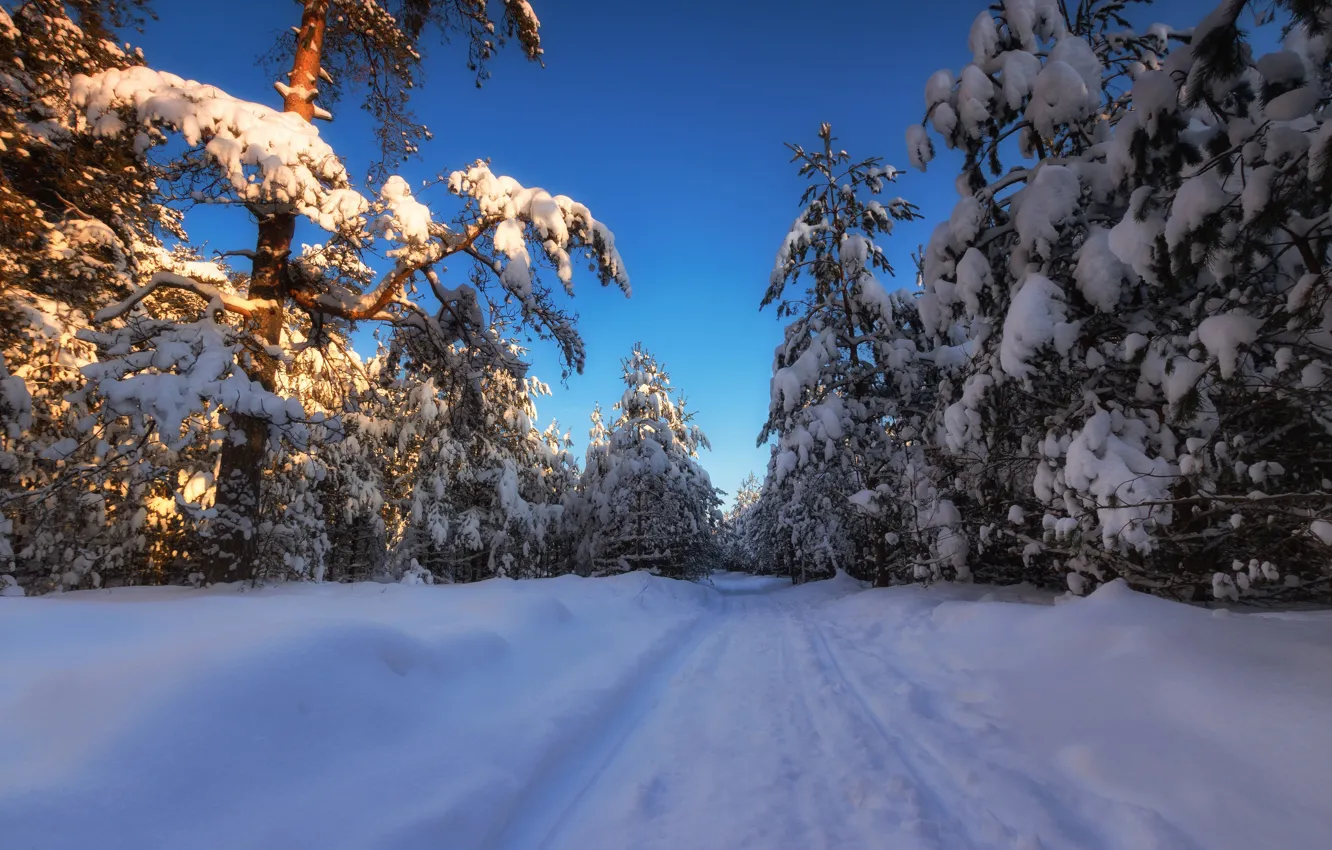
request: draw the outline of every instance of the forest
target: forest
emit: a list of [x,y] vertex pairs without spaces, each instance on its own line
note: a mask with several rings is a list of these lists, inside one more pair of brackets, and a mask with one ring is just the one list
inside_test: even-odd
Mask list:
[[[267,103],[163,71],[127,40],[155,23],[143,0],[3,0],[0,16],[0,593],[15,596],[129,585],[389,581],[431,583],[635,572],[695,580],[719,569],[813,580],[843,573],[871,583],[1027,583],[1083,596],[1120,578],[1137,590],[1195,602],[1332,600],[1332,216],[1332,12],[1318,0],[1229,0],[1187,26],[1147,25],[1148,4],[1126,0],[1005,0],[981,9],[958,39],[973,61],[920,76],[924,99],[902,141],[849,153],[828,122],[788,144],[793,224],[772,236],[776,259],[742,285],[785,332],[773,354],[768,417],[752,425],[769,465],[732,494],[719,491],[704,467],[708,438],[653,348],[648,316],[640,345],[622,354],[623,396],[591,411],[585,451],[575,453],[567,425],[539,421],[536,402],[551,390],[531,369],[531,344],[557,354],[563,379],[583,372],[588,350],[570,300],[576,286],[630,292],[634,256],[621,256],[612,227],[575,199],[516,181],[480,159],[415,187],[395,171],[432,143],[412,109],[425,55],[444,38],[481,86],[501,54],[542,62],[541,20],[527,0],[307,0],[282,7],[291,20],[269,56],[282,72]],[[957,154],[956,204],[923,245],[888,244],[896,225],[923,217],[895,160],[924,172],[940,150]],[[247,221],[248,242],[219,251],[187,224],[200,208],[225,209]],[[344,159],[320,133],[338,103],[338,121],[363,123],[378,147],[370,161]]]
[[1322,0],[947,0],[930,3],[675,0],[0,0],[0,849],[33,850],[1326,850],[1332,826],[1332,2]]

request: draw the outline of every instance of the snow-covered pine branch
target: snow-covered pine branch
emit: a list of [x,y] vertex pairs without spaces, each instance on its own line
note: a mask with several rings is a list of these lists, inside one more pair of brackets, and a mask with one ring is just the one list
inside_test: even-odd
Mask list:
[[207,301],[211,312],[229,311],[241,316],[252,316],[263,305],[251,301],[212,283],[168,271],[158,271],[151,275],[147,283],[137,289],[128,297],[94,314],[93,322],[101,324],[123,317],[160,288],[173,288],[196,295]]
[[199,147],[209,168],[230,186],[230,198],[269,213],[291,209],[328,231],[357,231],[369,203],[351,184],[341,159],[321,137],[317,129],[297,115],[233,97],[215,87],[140,66],[75,77],[72,86],[73,102],[85,112],[90,132],[101,137],[130,133],[141,152],[167,142],[166,130],[179,135],[188,146]]

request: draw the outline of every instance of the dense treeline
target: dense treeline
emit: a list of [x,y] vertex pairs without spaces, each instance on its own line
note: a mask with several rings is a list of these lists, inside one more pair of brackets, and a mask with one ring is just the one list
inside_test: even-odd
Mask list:
[[[854,164],[823,128],[819,151],[793,150],[811,189],[780,252],[765,301],[791,320],[785,342],[775,353],[771,413],[760,440],[776,437],[761,497],[729,523],[732,556],[765,570],[818,575],[840,568],[880,583],[946,579],[1037,582],[1082,592],[1118,576],[1143,589],[1184,598],[1327,597],[1332,590],[1332,385],[1324,374],[1332,357],[1332,119],[1332,12],[1325,3],[1224,3],[1191,30],[1131,29],[1119,0],[1007,0],[979,13],[969,33],[972,64],[928,78],[925,120],[907,133],[909,162],[923,171],[939,143],[960,153],[959,201],[918,257],[918,290],[887,293],[875,273],[889,270],[877,238],[912,210],[904,201],[877,199],[896,173],[873,160]],[[1243,25],[1253,11],[1260,25],[1284,26],[1280,48],[1255,57]]]
[[[584,258],[600,282],[629,293],[629,280],[611,232],[580,203],[493,173],[483,161],[440,177],[451,205],[427,206],[392,169],[429,136],[407,109],[424,34],[433,31],[465,42],[479,83],[494,51],[513,41],[530,60],[541,56],[538,22],[527,2],[308,0],[273,54],[288,71],[278,110],[151,68],[140,54],[117,46],[116,34],[145,11],[136,0],[29,0],[0,6],[0,445],[0,581],[8,594],[135,583],[195,583],[257,578],[451,580],[615,571],[645,566],[673,575],[695,575],[714,559],[717,496],[696,456],[705,441],[652,356],[638,348],[625,363],[626,391],[608,428],[597,419],[587,462],[580,466],[559,426],[537,427],[535,402],[548,388],[528,372],[520,336],[553,341],[567,371],[582,371],[585,346],[558,294],[572,291],[574,262]],[[319,105],[341,94],[361,95],[383,151],[360,185],[310,122],[333,117]],[[190,205],[217,204],[255,222],[256,241],[226,253],[249,263],[197,256],[183,227]],[[379,350],[363,359],[349,341],[358,322],[381,327]],[[446,257],[462,274],[455,282],[442,274]]]
[[[536,401],[549,389],[528,370],[523,339],[554,345],[566,374],[583,370],[585,347],[566,301],[581,261],[601,285],[631,291],[613,233],[583,205],[471,163],[418,190],[393,172],[430,137],[408,109],[428,33],[463,42],[478,83],[506,44],[535,61],[542,55],[539,24],[526,0],[307,0],[271,54],[284,71],[277,109],[156,70],[117,38],[146,15],[140,0],[28,0],[0,4],[0,592],[251,579],[454,581],[643,569],[689,578],[718,566],[817,578],[839,568],[879,583],[944,580],[1029,581],[1082,593],[1111,578],[1178,598],[1327,598],[1332,588],[1332,302],[1328,271],[1332,244],[1332,14],[1321,3],[1228,1],[1191,29],[1130,25],[1148,6],[1125,0],[1005,0],[979,13],[968,34],[972,63],[927,78],[925,118],[906,133],[908,162],[924,171],[941,144],[959,166],[956,206],[914,258],[915,287],[888,289],[887,237],[919,209],[889,192],[901,175],[877,158],[853,159],[824,124],[815,147],[790,146],[805,188],[760,302],[786,323],[759,442],[772,448],[764,481],[745,481],[726,520],[697,452],[708,445],[660,364],[640,346],[623,362],[624,393],[606,420],[598,408],[584,458],[558,424],[537,425]],[[338,98],[360,98],[381,151],[359,181],[315,128]],[[205,259],[184,229],[194,205],[215,205],[254,223],[254,242]],[[1252,28],[1281,28],[1280,47],[1255,56]],[[352,332],[368,324],[380,329],[373,356],[353,350]]]

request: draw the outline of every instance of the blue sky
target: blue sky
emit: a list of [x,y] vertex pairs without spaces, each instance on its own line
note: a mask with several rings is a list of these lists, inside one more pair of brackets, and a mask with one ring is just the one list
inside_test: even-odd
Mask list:
[[[483,89],[474,88],[461,45],[429,46],[425,84],[414,94],[414,109],[436,135],[423,154],[400,169],[413,183],[488,156],[495,171],[581,201],[614,230],[633,282],[633,298],[600,287],[591,275],[576,276],[573,302],[588,349],[587,368],[561,386],[554,348],[534,342],[534,373],[551,384],[555,396],[537,402],[543,424],[555,416],[583,448],[593,402],[607,408],[620,397],[619,360],[640,340],[665,364],[714,446],[702,459],[716,484],[729,493],[749,470],[762,476],[768,452],[754,443],[766,414],[773,349],[781,339],[781,326],[771,310],[757,311],[776,249],[797,212],[802,186],[782,142],[815,143],[818,123],[829,120],[842,146],[856,157],[877,155],[905,170],[904,131],[922,115],[924,80],[939,67],[959,68],[969,60],[966,35],[984,0],[794,2],[790,0],[677,0],[663,4],[612,0],[532,0],[542,24],[545,68],[521,60],[516,51],[499,56]],[[136,39],[152,66],[218,86],[236,96],[281,105],[258,59],[277,32],[298,22],[298,5],[266,0],[230,0],[226,4],[157,0],[158,20]],[[904,288],[912,285],[910,254],[954,204],[955,159],[943,155],[926,175],[910,170],[892,191],[917,203],[926,218],[900,227],[886,246]],[[321,129],[359,175],[372,155],[368,118],[349,99]],[[191,236],[218,249],[250,247],[254,231],[231,211],[191,221]],[[1189,26],[1215,4],[1202,0],[1167,0],[1134,14],[1135,22]]]

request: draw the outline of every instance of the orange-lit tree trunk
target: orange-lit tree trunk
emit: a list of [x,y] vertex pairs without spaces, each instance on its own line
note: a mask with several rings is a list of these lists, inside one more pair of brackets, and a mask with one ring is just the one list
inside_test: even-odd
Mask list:
[[[269,426],[265,419],[232,413],[230,427],[232,439],[225,441],[221,455],[216,502],[218,514],[215,526],[216,553],[204,574],[212,582],[248,579],[254,576],[263,479],[268,457]],[[289,297],[287,263],[294,236],[296,215],[284,212],[261,215],[247,298],[264,304],[250,320],[253,339],[245,369],[250,378],[270,391],[276,388],[277,361],[262,348],[280,345],[286,301]],[[313,92],[317,89],[329,5],[328,0],[305,0],[288,88],[284,98],[284,111],[300,115],[306,122],[314,118]]]

